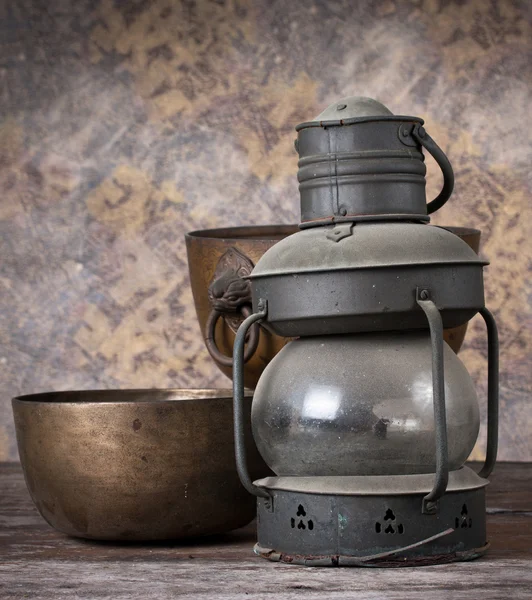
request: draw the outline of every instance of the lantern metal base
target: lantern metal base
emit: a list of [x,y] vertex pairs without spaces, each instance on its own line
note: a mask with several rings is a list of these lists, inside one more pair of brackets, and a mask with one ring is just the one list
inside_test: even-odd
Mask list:
[[[408,479],[416,476],[404,475],[391,478],[403,480],[402,489],[391,493],[380,491],[376,494],[348,493],[344,481],[338,493],[330,493],[331,485],[323,487],[323,480],[315,485],[316,493],[308,493],[308,483],[296,491],[281,489],[274,483],[288,478],[268,478],[272,500],[258,498],[258,542],[254,549],[258,555],[271,561],[310,566],[342,566],[391,567],[425,565],[471,560],[483,555],[490,545],[486,542],[485,485],[472,489],[457,489],[458,483],[440,499],[438,513],[429,515],[422,513],[422,492],[407,493]],[[315,478],[340,480],[346,478]]]

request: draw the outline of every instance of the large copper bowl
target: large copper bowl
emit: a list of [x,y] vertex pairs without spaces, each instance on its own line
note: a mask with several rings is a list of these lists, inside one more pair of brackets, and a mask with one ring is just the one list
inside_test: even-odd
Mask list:
[[[298,231],[297,225],[270,225],[203,230],[191,232],[185,235],[186,240],[190,278],[198,321],[208,349],[217,365],[228,378],[232,376],[231,359],[235,333],[238,326],[245,314],[227,312],[220,318],[213,320],[213,302],[212,285],[217,281],[223,281],[224,274],[231,270],[246,276],[265,252],[281,239]],[[288,340],[274,335],[261,326],[256,349],[250,356],[245,365],[244,372],[244,383],[249,389],[254,389],[265,367]],[[457,227],[444,227],[465,241],[478,254],[481,233],[476,229]],[[456,353],[460,350],[468,324],[445,331],[445,339]]]
[[[38,510],[48,523],[61,532],[83,538],[106,540],[145,540],[172,539],[225,532],[246,525],[254,518],[256,501],[241,485],[236,471],[233,444],[233,421],[231,391],[227,390],[120,390],[46,393],[20,397],[12,400],[20,458],[29,492]],[[249,442],[248,459],[252,477],[261,477],[269,472],[253,444],[249,420],[251,399],[248,394],[245,415]]]

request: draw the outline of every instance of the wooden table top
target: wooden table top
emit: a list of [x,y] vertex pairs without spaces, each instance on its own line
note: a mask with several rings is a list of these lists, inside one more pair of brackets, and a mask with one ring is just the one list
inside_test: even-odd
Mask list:
[[0,598],[7,600],[30,598],[96,598],[100,600],[185,598],[234,599],[262,598],[283,599],[396,599],[451,600],[532,599],[532,463],[502,463],[497,465],[488,488],[488,536],[492,546],[486,556],[473,562],[414,568],[386,569],[334,569],[303,567],[270,563],[255,556],[252,551],[255,540],[254,524],[231,533],[183,543],[120,544],[73,539],[55,531],[37,513],[26,490],[20,466],[13,463],[0,463]]

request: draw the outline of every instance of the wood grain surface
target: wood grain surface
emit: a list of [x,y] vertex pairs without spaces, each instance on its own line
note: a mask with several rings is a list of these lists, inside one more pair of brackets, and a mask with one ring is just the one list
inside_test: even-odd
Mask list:
[[[293,148],[295,124],[311,119],[330,103],[348,94],[375,97],[396,113],[422,116],[428,131],[448,155],[456,173],[455,195],[433,219],[435,223],[482,229],[481,254],[492,262],[485,272],[487,304],[499,323],[501,346],[501,460],[532,460],[531,358],[532,340],[531,274],[532,266],[530,179],[532,129],[529,125],[532,72],[532,2],[521,0],[135,0],[5,0],[0,3],[0,460],[18,457],[9,398],[19,394],[69,389],[227,386],[228,382],[209,358],[197,323],[188,278],[183,233],[198,228],[298,222],[297,156]],[[476,382],[484,416],[486,355],[485,332],[480,318],[475,318],[469,329],[461,356]],[[429,159],[427,195],[433,199],[441,186],[439,168]],[[485,442],[484,424],[474,457],[481,457]]]
[[532,464],[498,463],[488,490],[488,532],[491,548],[485,557],[474,562],[427,567],[396,569],[320,569],[270,563],[253,555],[252,548],[255,541],[254,524],[229,534],[200,539],[194,542],[163,544],[120,544],[88,542],[67,537],[56,532],[43,521],[31,503],[19,465],[0,463],[0,597],[4,600],[76,598],[110,600],[136,600],[176,598],[227,600],[253,598],[284,600],[301,599],[345,599],[472,600],[498,600],[502,599],[529,600],[532,596]]

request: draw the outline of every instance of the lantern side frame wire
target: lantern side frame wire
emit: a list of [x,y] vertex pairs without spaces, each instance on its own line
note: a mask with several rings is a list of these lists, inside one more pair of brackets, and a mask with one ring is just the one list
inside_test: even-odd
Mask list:
[[479,477],[486,478],[491,474],[496,462],[498,450],[499,402],[499,344],[498,331],[495,319],[492,313],[486,307],[482,307],[479,312],[486,324],[488,348],[488,370],[487,377],[488,381],[487,398],[487,445],[485,462],[479,473]]
[[233,398],[235,459],[238,475],[242,484],[247,491],[255,496],[270,500],[271,496],[265,489],[257,487],[252,481],[248,469],[244,433],[244,352],[246,335],[250,327],[266,318],[267,314],[267,301],[261,299],[258,303],[258,311],[248,316],[241,324],[237,332],[233,348]]
[[438,501],[444,495],[447,488],[449,477],[447,428],[446,423],[445,391],[443,343],[443,322],[438,308],[430,298],[430,290],[417,288],[416,293],[416,301],[426,315],[429,324],[432,352],[432,370],[433,404],[435,427],[436,457],[436,474],[433,489],[422,499],[422,513],[427,514],[434,514],[438,512]]

